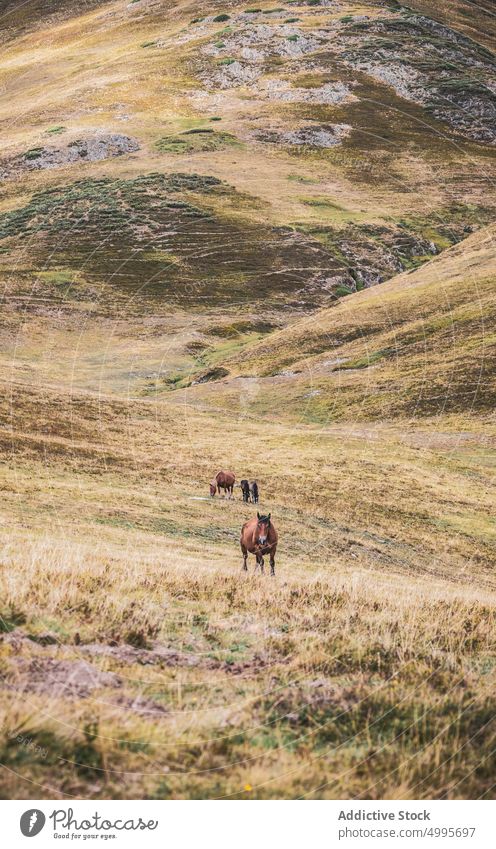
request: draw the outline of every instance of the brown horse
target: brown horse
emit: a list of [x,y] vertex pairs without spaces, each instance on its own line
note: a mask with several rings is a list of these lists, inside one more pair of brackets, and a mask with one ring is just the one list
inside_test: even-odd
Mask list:
[[250,520],[244,524],[241,531],[240,544],[243,556],[243,570],[247,571],[247,564],[248,552],[256,555],[256,565],[260,566],[263,575],[264,569],[264,554],[270,554],[270,563],[271,575],[275,575],[275,557],[278,540],[278,534],[272,522],[270,513],[266,516],[257,513],[257,517]]
[[216,489],[219,495],[221,488],[224,489],[224,496],[228,495],[229,497],[233,497],[233,491],[235,480],[235,476],[233,473],[229,472],[220,471],[210,483],[210,495],[215,497]]

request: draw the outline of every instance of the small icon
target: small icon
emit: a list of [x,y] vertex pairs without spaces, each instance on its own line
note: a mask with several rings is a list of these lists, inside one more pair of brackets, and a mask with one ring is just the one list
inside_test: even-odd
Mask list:
[[30,809],[22,814],[20,821],[20,830],[24,836],[29,837],[35,836],[40,833],[44,826],[46,821],[45,813],[38,809]]

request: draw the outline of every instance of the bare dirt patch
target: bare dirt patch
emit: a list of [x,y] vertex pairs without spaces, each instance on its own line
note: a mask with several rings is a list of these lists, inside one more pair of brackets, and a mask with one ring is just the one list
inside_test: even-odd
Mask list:
[[114,673],[102,671],[83,660],[71,661],[37,657],[31,660],[23,658],[16,661],[13,674],[7,677],[8,686],[18,692],[27,692],[50,695],[54,697],[87,698],[94,690],[109,687],[116,688],[122,685],[121,679]]

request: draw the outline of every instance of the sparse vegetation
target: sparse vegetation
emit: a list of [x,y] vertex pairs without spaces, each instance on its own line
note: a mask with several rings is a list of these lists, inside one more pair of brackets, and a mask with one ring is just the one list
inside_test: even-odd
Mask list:
[[231,134],[227,132],[217,132],[212,129],[203,128],[186,131],[179,135],[163,137],[157,141],[156,145],[158,150],[163,153],[177,153],[212,152],[230,146],[235,146],[239,145],[238,140]]
[[31,160],[39,158],[42,154],[43,152],[43,148],[41,147],[37,147],[29,150],[24,154],[24,158],[27,160]]

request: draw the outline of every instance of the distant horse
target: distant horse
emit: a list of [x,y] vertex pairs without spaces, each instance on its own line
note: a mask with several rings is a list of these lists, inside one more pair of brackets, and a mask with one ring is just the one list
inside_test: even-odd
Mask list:
[[240,483],[241,488],[242,492],[243,500],[246,504],[250,499],[250,485],[248,481],[249,480],[243,479]]
[[253,480],[252,479],[249,483],[249,490],[251,497],[252,502],[254,503],[258,503],[259,499],[259,493],[257,481]]
[[235,480],[235,476],[233,473],[229,472],[220,471],[210,483],[210,495],[215,497],[216,489],[220,496],[220,490],[224,488],[224,496],[232,497]]
[[271,521],[271,513],[266,516],[257,513],[257,517],[250,520],[243,525],[240,538],[240,544],[243,556],[243,570],[247,571],[247,564],[248,552],[256,555],[256,565],[260,566],[262,575],[264,571],[264,554],[269,554],[270,558],[270,563],[271,575],[275,575],[275,557],[278,540],[278,535],[274,526]]

